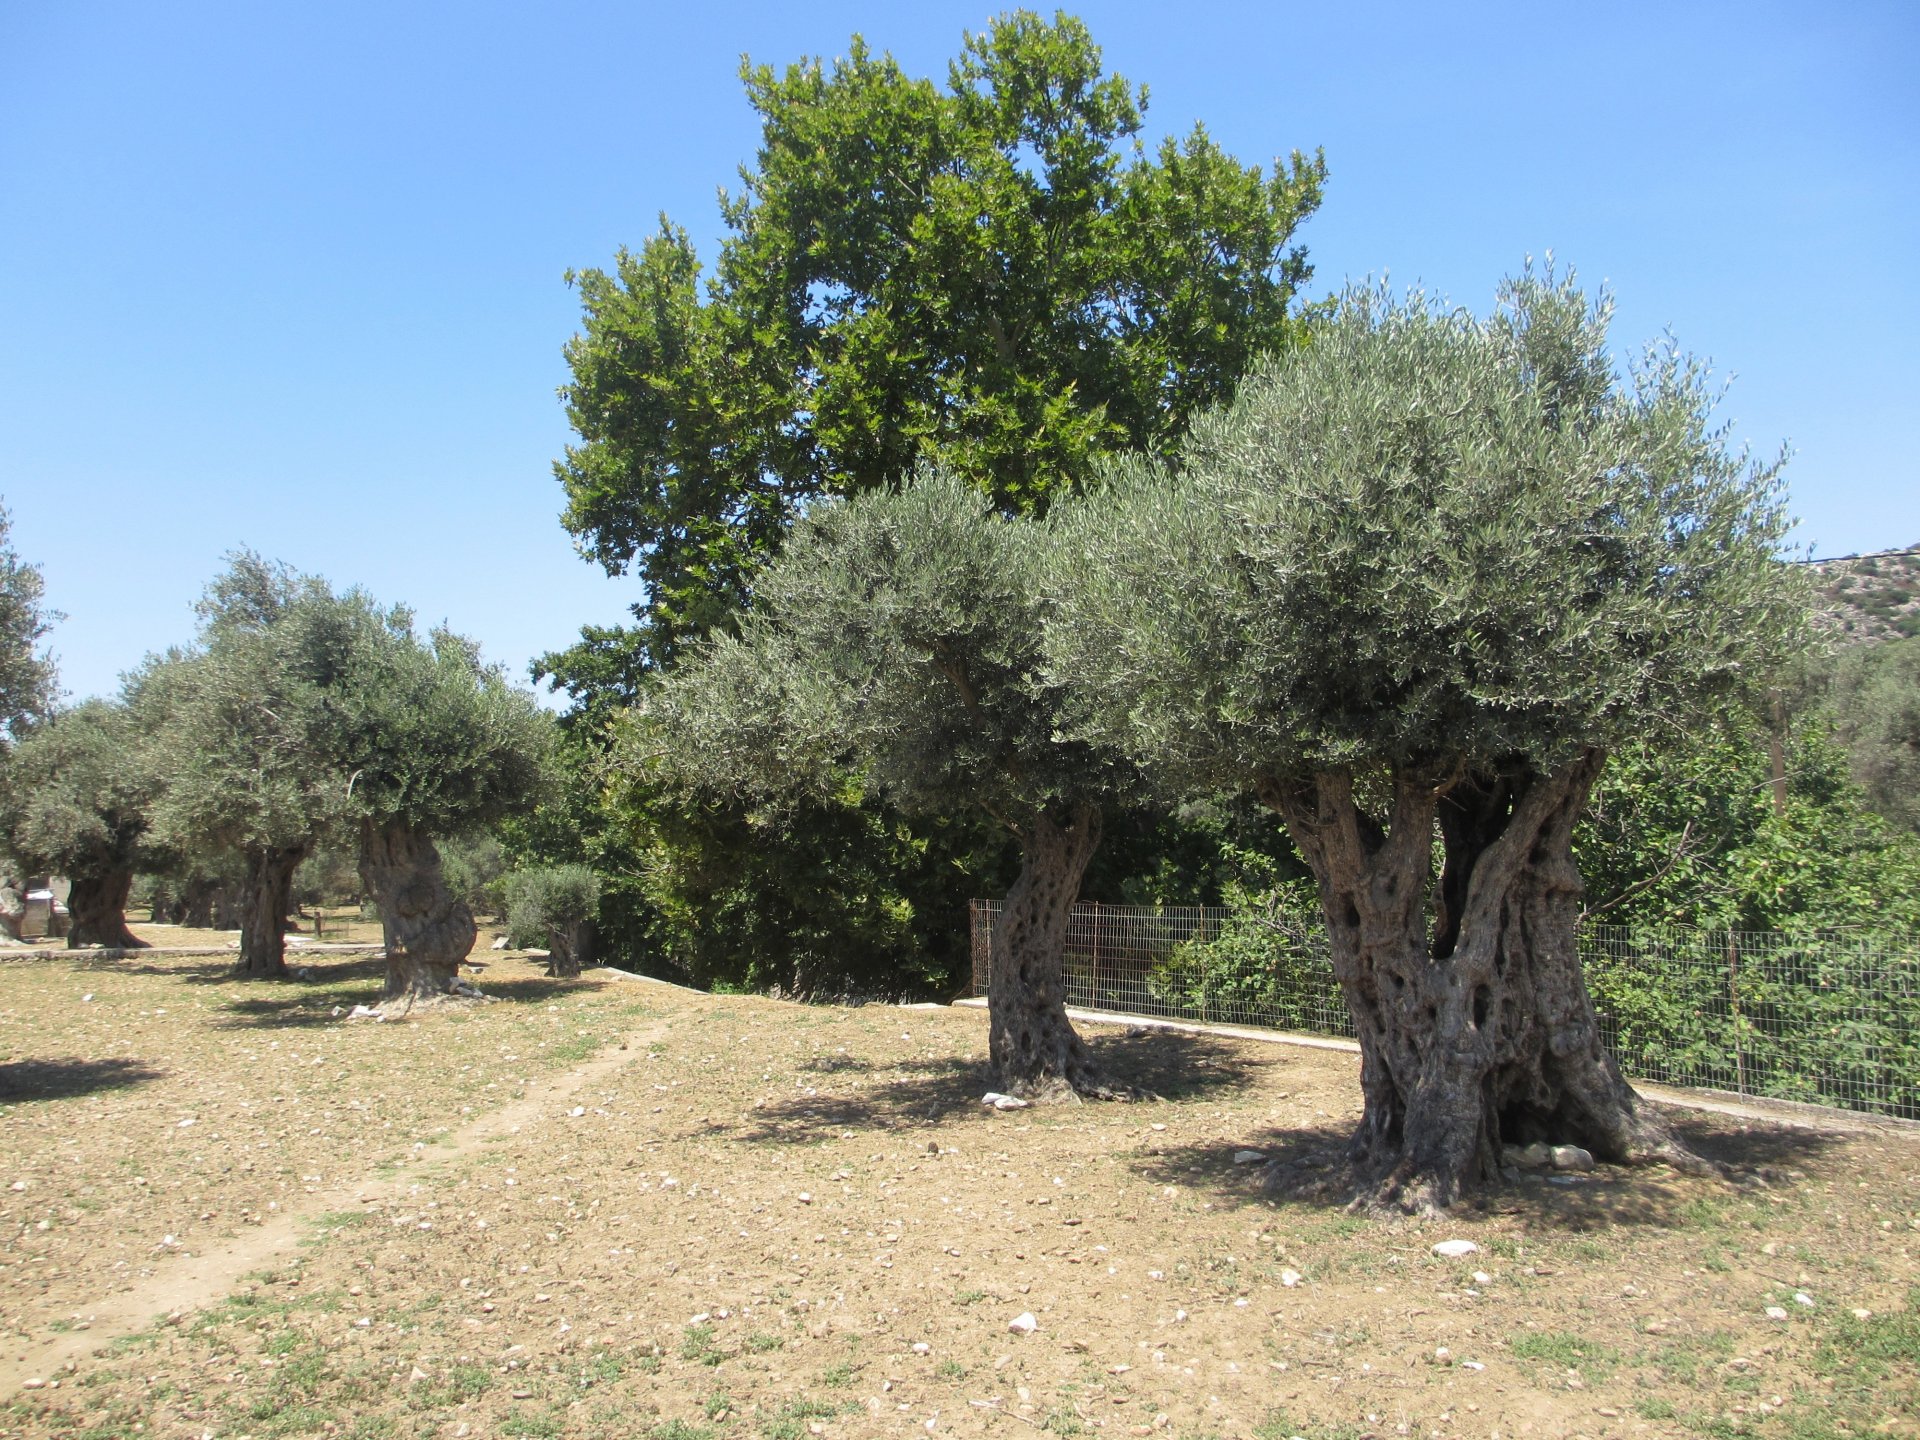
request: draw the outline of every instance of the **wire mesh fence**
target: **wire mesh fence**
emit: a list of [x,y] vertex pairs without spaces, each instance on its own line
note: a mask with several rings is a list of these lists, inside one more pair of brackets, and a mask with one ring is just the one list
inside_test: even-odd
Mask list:
[[[1581,929],[1581,951],[1603,1034],[1628,1076],[1920,1120],[1920,936],[1790,933],[1590,925]],[[1324,931],[1299,919],[1217,907],[1139,907],[1077,905],[1070,920],[1065,959],[1068,1005],[1117,1013],[1352,1037],[1352,1021],[1333,973]],[[997,902],[975,901],[972,907],[973,992],[988,994]]]

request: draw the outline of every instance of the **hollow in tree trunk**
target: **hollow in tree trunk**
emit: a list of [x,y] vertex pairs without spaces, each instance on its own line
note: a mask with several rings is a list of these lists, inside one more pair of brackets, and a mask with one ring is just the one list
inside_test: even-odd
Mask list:
[[116,868],[88,875],[70,877],[70,890],[67,902],[71,923],[67,941],[68,949],[95,946],[129,949],[146,947],[146,943],[135,936],[127,926],[124,912],[134,877],[131,868]]
[[1127,1098],[1129,1092],[1106,1081],[1066,1016],[1063,952],[1071,911],[1086,867],[1099,842],[1102,820],[1097,806],[1078,803],[1062,819],[1043,811],[1021,832],[1022,868],[1006,897],[992,936],[989,993],[991,1062],[1009,1093],[1044,1100],[1072,1095],[1112,1099]]
[[244,854],[245,871],[238,898],[240,955],[234,971],[246,978],[280,978],[286,975],[283,920],[290,905],[293,874],[306,852],[306,845],[252,848]]
[[437,849],[430,837],[399,820],[378,824],[368,820],[362,832],[361,876],[380,909],[387,954],[386,1002],[407,1006],[457,995],[477,998],[481,992],[459,978],[458,968],[474,945],[478,930],[470,908],[446,888]]
[[[1354,803],[1350,777],[1327,773],[1300,785],[1262,787],[1262,798],[1279,811],[1318,882],[1336,974],[1353,1017],[1362,1053],[1363,1119],[1349,1147],[1365,1202],[1418,1211],[1437,1211],[1498,1174],[1502,1146],[1540,1141],[1583,1146],[1603,1161],[1641,1163],[1663,1160],[1694,1172],[1712,1168],[1677,1143],[1663,1118],[1630,1089],[1603,1044],[1579,960],[1576,932],[1582,886],[1571,852],[1571,833],[1605,757],[1592,748],[1547,774],[1518,763],[1506,773],[1397,774],[1390,825],[1383,827]],[[1437,887],[1432,885],[1432,840],[1437,824],[1446,859]]]

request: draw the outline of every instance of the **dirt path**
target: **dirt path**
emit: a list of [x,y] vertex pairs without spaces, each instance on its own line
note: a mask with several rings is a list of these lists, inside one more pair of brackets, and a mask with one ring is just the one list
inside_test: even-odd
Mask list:
[[249,1274],[295,1251],[315,1217],[349,1208],[400,1199],[409,1189],[471,1158],[490,1143],[514,1134],[564,1106],[582,1089],[629,1065],[633,1046],[643,1047],[666,1034],[666,1025],[655,1023],[629,1032],[615,1048],[567,1072],[535,1083],[521,1099],[481,1115],[453,1133],[427,1163],[400,1168],[380,1166],[356,1180],[313,1191],[261,1226],[172,1265],[132,1289],[107,1298],[92,1309],[87,1329],[55,1334],[0,1357],[0,1394],[58,1374],[66,1365],[110,1347],[115,1340],[147,1329],[161,1315],[170,1322],[225,1298]]

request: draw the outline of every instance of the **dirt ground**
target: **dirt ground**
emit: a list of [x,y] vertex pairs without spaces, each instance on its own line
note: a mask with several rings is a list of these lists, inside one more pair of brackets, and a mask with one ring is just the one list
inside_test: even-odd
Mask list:
[[[600,972],[559,984],[524,957],[494,952],[480,982],[501,999],[384,1023],[347,1018],[379,989],[376,962],[318,956],[309,981],[237,983],[206,957],[0,959],[0,1435],[77,1437],[444,1437],[448,1440],[613,1436],[668,1440],[990,1434],[1337,1437],[1920,1434],[1920,1137],[1890,1126],[1837,1134],[1683,1111],[1679,1123],[1699,1148],[1771,1179],[1744,1189],[1658,1171],[1526,1178],[1445,1222],[1370,1222],[1341,1212],[1327,1185],[1358,1100],[1352,1055],[1163,1031],[1089,1030],[1100,1054],[1160,1101],[987,1112],[986,1016],[975,1010],[806,1007],[749,997],[700,995]],[[1458,1237],[1479,1252],[1442,1261],[1431,1245]]]

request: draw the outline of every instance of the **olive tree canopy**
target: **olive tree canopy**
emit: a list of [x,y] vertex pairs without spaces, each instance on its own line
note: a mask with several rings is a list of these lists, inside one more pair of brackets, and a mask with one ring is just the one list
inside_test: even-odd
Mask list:
[[1317,878],[1335,965],[1361,1040],[1366,1111],[1351,1152],[1376,1199],[1436,1207],[1497,1169],[1502,1143],[1543,1139],[1584,1144],[1606,1158],[1691,1160],[1625,1084],[1601,1045],[1573,943],[1581,886],[1569,837],[1611,742],[1656,727],[1683,727],[1720,693],[1761,682],[1804,624],[1805,604],[1777,553],[1786,524],[1776,466],[1748,464],[1713,426],[1706,373],[1669,345],[1620,374],[1606,352],[1608,303],[1589,303],[1568,279],[1530,273],[1506,286],[1489,319],[1373,288],[1349,291],[1309,344],[1254,371],[1232,404],[1196,423],[1173,468],[1131,465],[1062,521],[1087,563],[1059,570],[1061,616],[1048,630],[1053,678],[1080,702],[1079,733],[1124,746],[1180,784],[1246,786],[1280,814]]

